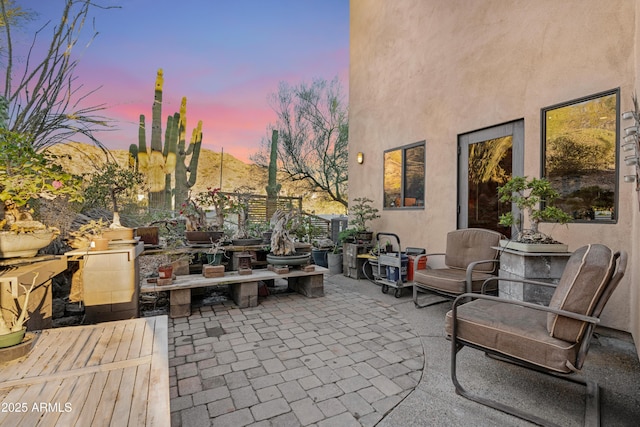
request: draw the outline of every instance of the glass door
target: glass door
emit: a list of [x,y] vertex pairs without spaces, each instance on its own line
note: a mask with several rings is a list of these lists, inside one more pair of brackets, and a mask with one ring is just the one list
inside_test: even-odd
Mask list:
[[511,210],[511,203],[501,203],[498,199],[497,188],[503,184],[514,175],[523,175],[523,135],[524,125],[522,120],[460,135],[458,139],[458,161],[459,181],[458,204],[458,228],[481,228],[499,231],[508,237],[511,237],[511,229],[498,224],[499,216]]

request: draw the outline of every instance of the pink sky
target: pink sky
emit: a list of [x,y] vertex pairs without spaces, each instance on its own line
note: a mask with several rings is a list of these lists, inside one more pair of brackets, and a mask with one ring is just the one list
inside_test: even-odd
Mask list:
[[[94,14],[98,37],[85,51],[80,45],[73,53],[82,54],[76,75],[86,90],[102,87],[90,100],[91,105],[106,103],[108,109],[102,114],[116,121],[116,130],[97,134],[98,139],[109,148],[128,148],[131,143],[138,144],[138,116],[143,113],[150,124],[156,72],[159,67],[164,69],[163,113],[163,132],[167,116],[179,110],[181,97],[187,96],[187,132],[188,136],[199,120],[203,120],[203,147],[217,151],[221,149],[245,161],[256,151],[262,138],[266,137],[268,124],[275,122],[276,116],[267,101],[268,94],[276,92],[280,81],[295,85],[317,78],[332,79],[338,75],[346,96],[348,92],[349,31],[348,0],[187,0],[179,7],[167,0],[101,0],[102,5],[121,5],[121,9],[97,10]],[[20,4],[41,14],[33,25],[39,26],[47,19],[57,21],[63,1],[20,0]],[[92,30],[88,25],[83,33],[89,34]]]

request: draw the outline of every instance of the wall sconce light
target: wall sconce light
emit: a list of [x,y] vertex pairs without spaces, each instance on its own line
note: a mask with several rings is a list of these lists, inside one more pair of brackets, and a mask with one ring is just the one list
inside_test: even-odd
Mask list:
[[357,155],[357,163],[359,164],[363,164],[364,160],[364,156],[363,152],[358,152]]
[[634,118],[634,112],[632,111],[627,111],[622,114],[622,119],[626,120]]
[[628,183],[631,183],[636,181],[636,176],[634,175],[625,175],[624,177],[624,181]]
[[638,157],[635,155],[631,155],[633,156],[629,156],[625,157],[625,163],[627,166],[631,166],[639,164],[638,163]]

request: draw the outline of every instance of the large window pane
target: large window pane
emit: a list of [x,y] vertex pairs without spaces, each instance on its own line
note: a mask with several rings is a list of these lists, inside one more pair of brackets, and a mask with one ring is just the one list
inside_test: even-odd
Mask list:
[[412,207],[424,207],[425,171],[425,142],[418,143],[384,152],[384,207],[389,208]]
[[617,173],[616,168],[618,151],[616,142],[618,138],[618,90],[615,90],[570,102],[565,104],[544,109],[542,113],[543,125],[543,160],[544,174],[561,195],[554,204],[573,216],[575,221],[583,222],[592,221],[614,221],[617,217],[616,209],[617,199]]

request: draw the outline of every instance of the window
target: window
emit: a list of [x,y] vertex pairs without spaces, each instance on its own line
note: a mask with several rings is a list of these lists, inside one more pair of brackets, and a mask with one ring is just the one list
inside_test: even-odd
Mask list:
[[425,168],[425,142],[422,141],[417,143],[390,150],[384,151],[384,208],[424,208]]
[[542,110],[543,158],[543,175],[549,179],[552,185],[561,195],[553,204],[573,216],[575,222],[614,222],[617,218],[617,172],[616,168],[618,152],[617,144],[619,128],[618,116],[619,102],[619,88],[548,108]]

